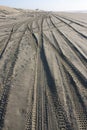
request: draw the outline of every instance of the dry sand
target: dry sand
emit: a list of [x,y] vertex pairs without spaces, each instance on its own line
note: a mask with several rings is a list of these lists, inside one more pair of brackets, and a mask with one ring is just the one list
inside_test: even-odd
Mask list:
[[38,11],[33,11],[3,7],[0,6],[0,130],[87,130],[87,14],[75,13],[62,13]]

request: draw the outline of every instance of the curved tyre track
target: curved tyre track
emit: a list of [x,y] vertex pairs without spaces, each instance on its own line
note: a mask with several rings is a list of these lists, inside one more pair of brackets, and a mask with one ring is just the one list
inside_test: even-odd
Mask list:
[[[1,32],[0,37],[1,38],[0,43],[0,89],[0,130],[87,130],[87,70],[87,46],[86,48],[87,42],[87,33],[78,29],[80,26],[83,30],[87,28],[85,22],[84,23],[64,16],[63,13],[58,13],[39,11],[17,10],[19,14],[13,13],[11,15],[8,11],[8,17],[0,21],[4,22],[0,25]],[[9,24],[6,22],[9,18]]]

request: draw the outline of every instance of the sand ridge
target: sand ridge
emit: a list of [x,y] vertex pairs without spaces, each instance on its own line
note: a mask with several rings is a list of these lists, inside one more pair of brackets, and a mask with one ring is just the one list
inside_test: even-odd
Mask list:
[[84,14],[80,13],[79,14],[75,13],[53,12],[40,11],[36,10],[32,11],[31,10],[15,9],[13,8],[0,6],[0,130],[87,130],[87,26],[86,17],[84,18]]

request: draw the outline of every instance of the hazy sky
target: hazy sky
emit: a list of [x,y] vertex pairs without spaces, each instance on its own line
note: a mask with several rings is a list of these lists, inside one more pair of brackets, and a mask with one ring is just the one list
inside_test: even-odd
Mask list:
[[87,10],[87,0],[0,0],[0,5],[11,6],[11,7],[26,8],[31,9],[35,9],[39,8],[37,9],[50,10],[60,11],[63,10],[61,11],[65,10],[63,11],[70,10]]

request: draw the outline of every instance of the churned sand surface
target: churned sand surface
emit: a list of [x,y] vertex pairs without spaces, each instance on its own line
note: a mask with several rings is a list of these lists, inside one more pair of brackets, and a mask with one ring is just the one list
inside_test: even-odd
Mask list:
[[36,10],[26,10],[0,6],[0,130],[87,130],[87,14],[79,13],[50,12]]

